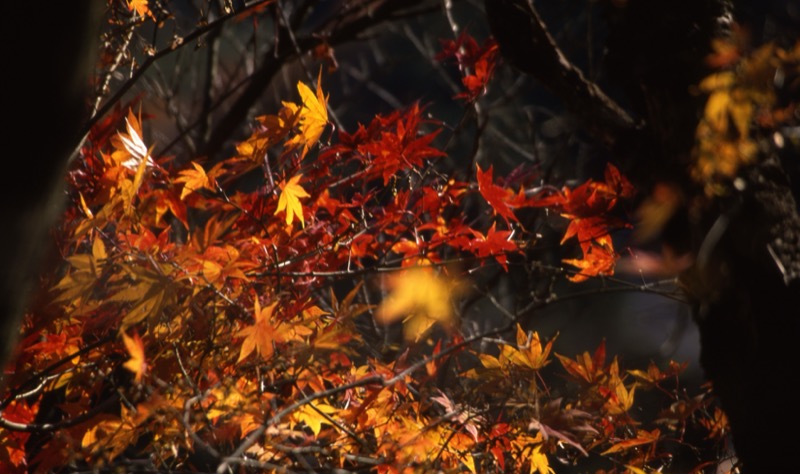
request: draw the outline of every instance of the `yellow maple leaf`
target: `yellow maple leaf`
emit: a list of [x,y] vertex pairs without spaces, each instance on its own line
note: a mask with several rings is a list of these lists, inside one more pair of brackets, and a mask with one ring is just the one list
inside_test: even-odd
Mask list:
[[315,402],[311,402],[304,405],[291,415],[295,423],[304,422],[307,427],[313,432],[315,436],[318,436],[321,429],[321,424],[331,424],[326,415],[331,415],[337,412],[336,408],[327,404]]
[[555,471],[550,466],[546,455],[541,452],[542,445],[541,444],[534,447],[529,459],[530,463],[530,474],[538,473],[545,474],[555,474]]
[[327,100],[321,88],[321,69],[317,81],[316,94],[306,85],[302,82],[298,82],[297,87],[299,93],[302,101],[302,106],[299,111],[299,119],[300,133],[285,143],[288,150],[302,146],[301,157],[304,157],[312,146],[317,143],[328,123]]
[[375,314],[376,321],[386,324],[402,319],[404,323],[404,334],[407,340],[417,340],[435,324],[440,324],[447,328],[453,324],[454,315],[452,301],[460,292],[461,286],[458,282],[449,280],[441,276],[429,268],[413,268],[399,273],[389,278],[388,285],[391,292],[382,302]]
[[272,324],[271,319],[272,313],[278,302],[273,303],[262,309],[259,302],[258,298],[256,298],[254,308],[255,324],[244,328],[236,335],[245,338],[242,344],[239,357],[237,363],[242,361],[254,351],[264,359],[269,359],[272,355],[274,351],[273,342],[280,342],[281,337]]
[[519,367],[526,367],[531,370],[539,370],[550,363],[549,357],[554,339],[550,340],[544,347],[537,332],[531,332],[530,338],[518,323],[516,336],[517,342],[517,348],[507,345],[503,346],[501,353],[502,357]]
[[286,215],[286,224],[291,225],[296,215],[304,227],[304,220],[302,206],[300,202],[300,198],[309,197],[309,195],[298,183],[303,174],[298,174],[290,179],[288,182],[282,181],[279,184],[281,191],[277,208],[274,214],[285,211]]
[[130,359],[122,365],[122,366],[135,374],[135,380],[137,383],[141,381],[147,369],[147,364],[144,351],[144,345],[142,340],[138,334],[135,332],[132,338],[123,332],[122,335],[123,341],[130,358]]

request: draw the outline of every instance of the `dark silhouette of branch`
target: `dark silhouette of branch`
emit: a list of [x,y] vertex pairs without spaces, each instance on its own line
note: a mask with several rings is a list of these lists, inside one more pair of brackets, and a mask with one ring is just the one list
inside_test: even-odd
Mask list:
[[559,48],[545,26],[530,0],[486,0],[485,5],[487,17],[493,34],[499,45],[504,58],[520,71],[534,77],[565,102],[566,106],[581,120],[592,134],[611,148],[621,137],[626,137],[638,127],[633,118],[595,84],[587,79],[579,68],[570,62]]

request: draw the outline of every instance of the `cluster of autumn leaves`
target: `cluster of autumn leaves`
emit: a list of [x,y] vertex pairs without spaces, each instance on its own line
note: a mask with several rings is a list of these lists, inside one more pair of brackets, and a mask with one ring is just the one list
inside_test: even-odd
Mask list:
[[[434,144],[440,128],[415,104],[323,141],[329,122],[321,74],[314,88],[298,82],[299,103],[285,102],[277,114],[258,117],[252,135],[237,145],[235,155],[212,164],[199,159],[180,164],[155,156],[134,106],[122,107],[95,128],[68,176],[70,201],[55,242],[67,264],[44,278],[45,297],[27,315],[17,359],[7,370],[0,406],[0,462],[11,470],[45,472],[65,466],[120,467],[136,462],[158,469],[217,469],[252,467],[275,473],[287,469],[368,469],[374,472],[554,472],[559,462],[575,462],[592,452],[613,460],[619,471],[646,473],[668,464],[663,447],[694,419],[704,421],[718,438],[724,437],[724,417],[710,411],[708,399],[671,389],[683,366],[624,371],[617,359],[607,360],[604,346],[573,358],[552,352],[553,342],[513,324],[514,339],[479,351],[484,334],[465,337],[458,328],[457,300],[469,289],[469,273],[496,266],[505,271],[536,237],[518,217],[520,210],[548,209],[568,221],[561,243],[578,242],[579,257],[564,261],[574,282],[612,273],[617,255],[610,232],[629,225],[615,214],[617,203],[634,195],[632,185],[610,164],[602,178],[578,186],[533,193],[495,179],[493,167],[474,169],[474,181],[459,181],[436,167],[446,153]],[[493,72],[496,47],[464,36],[443,49],[462,66],[466,101],[477,100]],[[637,392],[660,391],[671,405],[646,429],[632,412]],[[560,397],[552,395],[543,373],[556,360],[573,388]],[[405,337],[384,350],[362,328],[376,325],[380,332],[399,324]],[[467,221],[463,211],[469,198],[482,202],[482,218]],[[251,190],[239,183],[258,173],[263,184]]]

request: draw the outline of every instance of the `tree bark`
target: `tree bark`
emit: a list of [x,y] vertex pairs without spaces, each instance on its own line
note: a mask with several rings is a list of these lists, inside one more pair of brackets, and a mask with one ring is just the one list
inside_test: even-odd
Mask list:
[[664,244],[692,256],[695,264],[681,276],[701,334],[701,364],[729,420],[733,442],[743,473],[784,472],[796,463],[793,437],[784,435],[800,424],[800,412],[795,408],[797,396],[789,387],[800,375],[795,345],[800,334],[800,220],[789,180],[771,144],[764,142],[757,164],[739,171],[737,186],[729,186],[728,194],[709,198],[690,175],[691,155],[704,98],[690,92],[709,72],[705,62],[713,38],[726,33],[731,4],[720,0],[630,0],[626,2],[605,2],[609,30],[606,63],[609,80],[624,93],[627,111],[587,79],[559,52],[530,0],[485,0],[487,18],[504,57],[519,71],[532,75],[563,100],[599,141],[608,145],[618,163],[646,196],[657,182],[679,188],[684,204],[665,227],[661,238]]
[[0,235],[0,367],[5,367],[12,355],[19,332],[21,319],[45,249],[47,232],[59,216],[63,197],[63,177],[69,157],[80,142],[80,129],[87,117],[88,80],[94,58],[100,23],[99,10],[105,3],[92,0],[79,0],[42,5],[38,2],[22,1],[8,2],[4,7],[3,44],[7,46],[5,63],[9,68],[3,76],[4,98],[5,172],[7,179],[0,197],[0,208],[3,218],[3,229]]

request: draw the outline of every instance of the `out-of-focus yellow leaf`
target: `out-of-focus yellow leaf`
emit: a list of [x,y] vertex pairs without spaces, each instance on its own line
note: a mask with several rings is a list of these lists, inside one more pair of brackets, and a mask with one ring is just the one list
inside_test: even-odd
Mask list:
[[698,86],[701,91],[708,92],[712,92],[721,89],[726,89],[733,86],[735,77],[732,71],[725,71],[719,73],[713,74],[703,79]]
[[388,279],[389,294],[381,303],[375,314],[376,320],[385,324],[391,323],[400,319],[404,320],[404,333],[407,340],[417,340],[436,323],[448,328],[454,323],[454,314],[451,301],[460,293],[460,286],[458,282],[446,279],[431,269],[425,268],[416,268],[399,272]]
[[142,340],[138,334],[135,332],[132,338],[123,332],[122,335],[123,341],[130,358],[130,359],[122,365],[124,367],[135,374],[135,381],[140,383],[147,370],[147,364],[144,351],[144,345]]
[[727,130],[728,126],[728,111],[731,100],[729,92],[725,90],[718,90],[711,93],[706,103],[704,117],[715,131],[720,132]]

